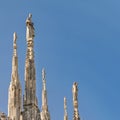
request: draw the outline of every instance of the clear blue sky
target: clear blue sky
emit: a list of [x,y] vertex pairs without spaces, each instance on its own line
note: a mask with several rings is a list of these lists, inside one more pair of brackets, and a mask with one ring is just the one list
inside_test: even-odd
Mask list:
[[5,0],[0,2],[0,69],[0,110],[7,113],[8,93],[8,89],[11,78],[12,47],[12,40],[13,32],[16,31],[18,35],[18,40],[17,42],[18,46],[19,68],[19,75],[23,89],[22,91],[24,92],[24,67],[25,61],[26,47],[25,30],[26,32],[25,21],[28,13],[32,13],[35,26],[35,56],[36,70],[37,92],[39,103],[41,109],[41,73],[42,67],[45,67],[47,74],[47,84],[48,96],[49,110],[51,114],[51,120],[63,120],[63,97],[66,95],[67,99],[69,120],[72,120],[73,113],[72,100],[72,85],[74,81],[79,82],[79,111],[81,118],[84,118],[84,120],[120,120],[120,1],[118,0],[29,0],[31,1],[23,0]]

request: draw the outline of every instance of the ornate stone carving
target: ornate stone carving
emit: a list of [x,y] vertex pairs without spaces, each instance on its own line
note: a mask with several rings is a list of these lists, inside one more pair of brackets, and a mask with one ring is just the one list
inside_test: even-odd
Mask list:
[[13,119],[16,120],[20,120],[21,108],[21,87],[19,79],[18,70],[18,63],[17,50],[17,46],[16,44],[17,36],[15,32],[13,35],[13,52],[12,67],[11,82],[9,87],[9,91],[8,104],[8,114],[9,120]]
[[34,59],[34,52],[33,48],[34,42],[34,25],[32,21],[32,16],[30,13],[26,21],[26,32],[27,48],[26,60],[25,65],[25,89],[24,102],[23,102],[24,104],[23,109],[24,107],[23,116],[23,120],[41,120],[40,116],[40,112],[38,106],[36,94],[36,80]]
[[43,84],[42,91],[42,109],[41,116],[41,120],[50,120],[50,114],[48,110],[47,100],[47,96],[46,83],[46,75],[44,67],[42,70],[42,80]]
[[[42,84],[43,82],[42,89],[42,109],[41,113],[39,107],[38,109],[38,104],[36,94],[36,77],[35,72],[34,53],[34,49],[33,51],[34,45],[34,35],[35,37],[34,29],[34,25],[32,21],[32,16],[30,13],[26,21],[26,33],[27,49],[25,65],[25,92],[23,98],[23,109],[22,111],[21,92],[21,87],[19,79],[18,70],[18,66],[17,47],[17,43],[16,45],[17,39],[17,35],[15,32],[13,35],[13,52],[12,65],[12,69],[11,80],[9,88],[8,107],[8,117],[3,113],[0,112],[0,120],[50,120],[50,114],[48,108],[47,98],[46,79],[46,73],[44,67],[42,70]],[[75,82],[73,85],[72,91],[73,95],[73,101],[74,113],[73,120],[80,120],[78,109],[78,84]],[[65,97],[64,99],[64,120],[68,120],[67,107],[67,101]]]
[[32,21],[32,14],[29,14],[29,15],[26,21],[26,28],[27,26],[26,30],[27,28],[26,33],[26,39],[29,40],[29,38],[33,38],[35,36],[34,31],[34,25]]

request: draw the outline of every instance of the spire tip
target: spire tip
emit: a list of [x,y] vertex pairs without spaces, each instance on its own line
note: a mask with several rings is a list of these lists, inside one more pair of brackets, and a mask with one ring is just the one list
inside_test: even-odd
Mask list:
[[46,75],[45,68],[42,68],[42,77],[44,80]]
[[13,42],[16,43],[17,37],[17,33],[15,31],[13,34]]

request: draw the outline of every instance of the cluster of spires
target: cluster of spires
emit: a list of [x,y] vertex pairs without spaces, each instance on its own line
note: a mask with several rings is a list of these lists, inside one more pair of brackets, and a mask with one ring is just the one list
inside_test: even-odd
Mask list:
[[[47,98],[46,79],[46,73],[44,67],[42,70],[42,111],[39,110],[38,105],[36,94],[36,81],[35,74],[34,55],[34,49],[33,51],[34,43],[34,25],[31,19],[32,17],[32,15],[30,14],[26,21],[26,33],[27,47],[27,51],[25,65],[25,90],[23,98],[23,108],[22,105],[21,99],[22,101],[21,93],[22,93],[18,72],[18,65],[17,46],[16,42],[17,40],[17,35],[15,32],[13,35],[13,52],[12,65],[12,69],[11,80],[9,88],[8,110],[8,120],[50,120],[50,114],[48,109]],[[78,84],[75,82],[73,85],[72,91],[73,95],[73,103],[74,111],[73,120],[80,120],[78,108]],[[68,120],[67,107],[67,101],[65,96],[64,98],[64,120]],[[6,118],[5,117],[1,117],[0,120],[6,120]]]

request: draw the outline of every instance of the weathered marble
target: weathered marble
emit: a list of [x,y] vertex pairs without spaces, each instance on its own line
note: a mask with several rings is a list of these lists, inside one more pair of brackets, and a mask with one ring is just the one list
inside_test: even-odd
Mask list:
[[[47,89],[46,86],[46,73],[44,67],[42,70],[42,102],[41,113],[38,105],[38,103],[36,95],[36,72],[34,58],[34,40],[35,34],[34,29],[34,25],[32,21],[32,16],[30,13],[28,17],[26,20],[26,36],[27,48],[25,64],[25,75],[24,73],[25,81],[25,87],[23,99],[23,103],[22,100],[22,93],[21,86],[19,78],[18,69],[18,63],[17,46],[16,41],[17,43],[17,35],[15,32],[13,35],[13,48],[12,67],[11,80],[8,92],[8,116],[5,114],[1,112],[0,113],[0,120],[49,120],[51,119],[49,110],[48,109]],[[73,85],[72,91],[73,95],[73,101],[74,113],[73,120],[80,120],[78,109],[78,84],[75,82]],[[65,97],[64,99],[64,120],[68,120],[67,107],[67,101]],[[54,103],[54,99],[53,97],[53,101]],[[55,107],[58,109],[60,108]]]
[[46,83],[46,75],[44,67],[42,70],[42,84],[43,82],[42,91],[42,107],[41,116],[41,120],[50,120],[50,114],[48,110],[47,97]]
[[5,113],[1,112],[0,113],[0,120],[7,120],[7,115]]
[[64,98],[64,120],[68,120],[67,109],[67,101],[65,96]]
[[9,88],[8,103],[8,116],[10,120],[20,120],[21,110],[21,105],[22,107],[21,100],[21,87],[19,79],[18,70],[18,63],[17,50],[17,46],[16,44],[17,36],[15,32],[13,35],[13,52],[12,65],[12,69],[11,80]]
[[33,24],[34,25],[32,21],[32,16],[30,13],[26,21],[26,35],[27,47],[27,51],[25,65],[25,90],[23,102],[23,109],[24,109],[22,114],[23,116],[23,120],[41,120],[40,115],[40,111],[38,107],[37,99],[36,94],[36,78],[35,71],[34,54],[34,49],[33,51],[34,43],[34,28]]
[[74,111],[73,120],[80,120],[78,108],[78,85],[75,81],[73,84],[72,90],[73,96],[73,103]]

